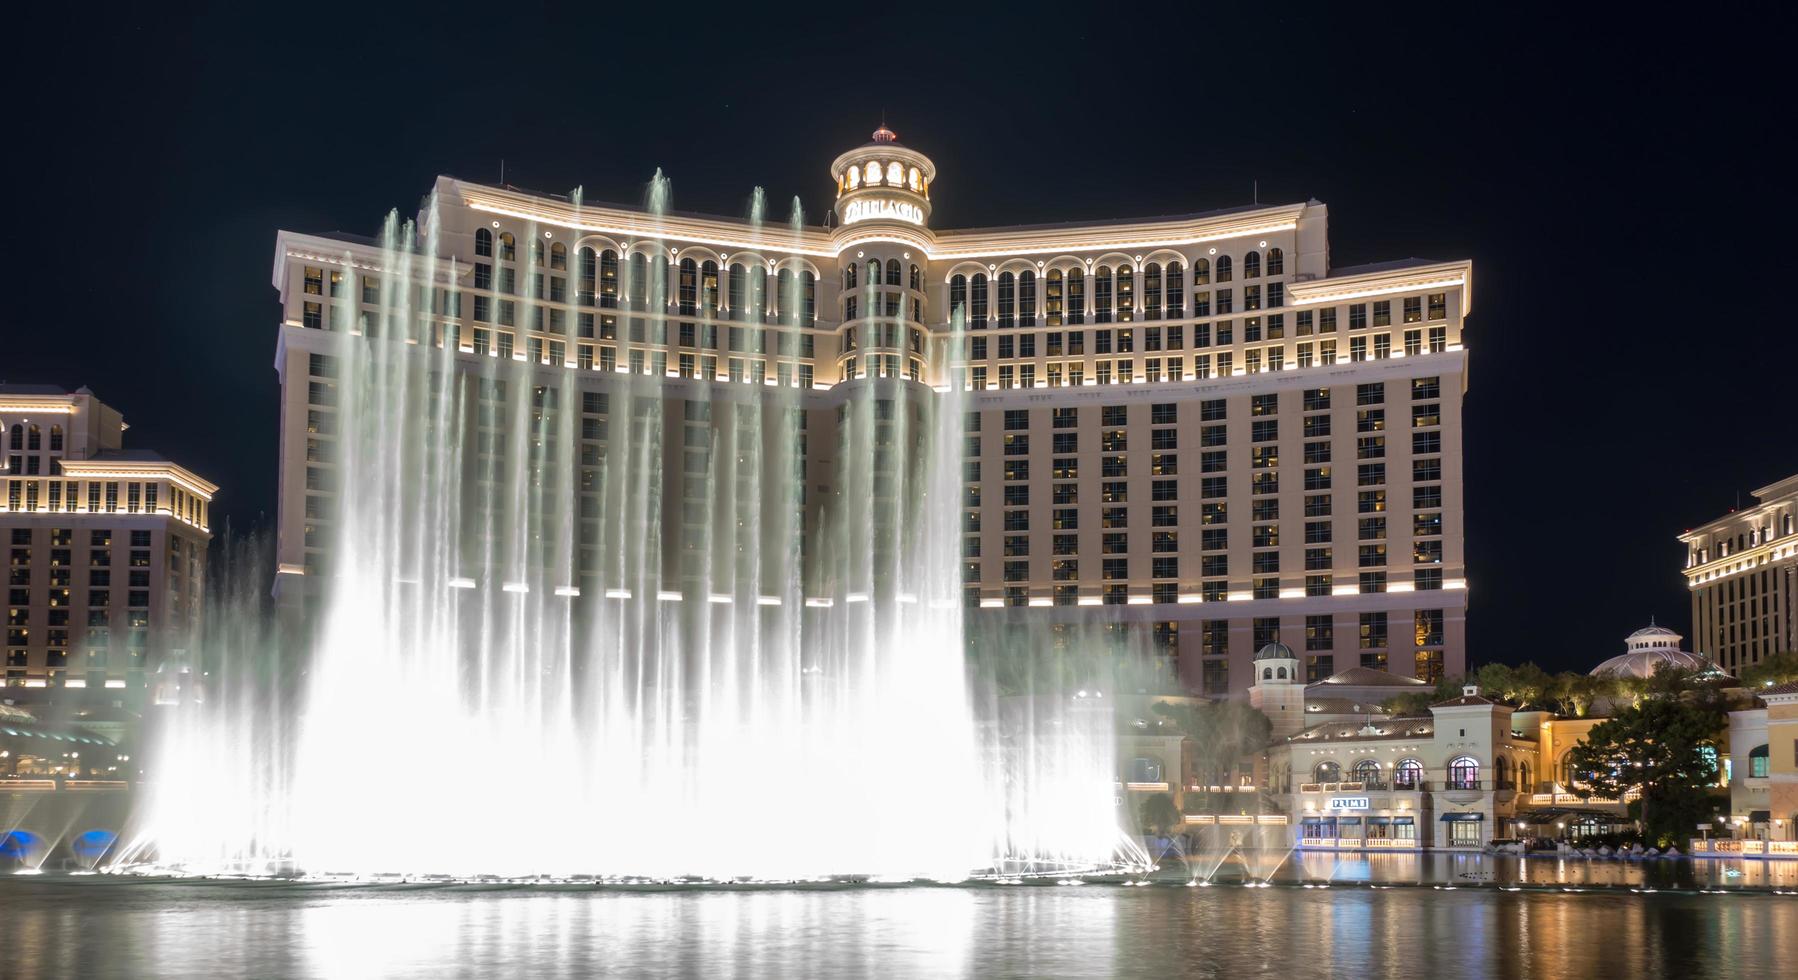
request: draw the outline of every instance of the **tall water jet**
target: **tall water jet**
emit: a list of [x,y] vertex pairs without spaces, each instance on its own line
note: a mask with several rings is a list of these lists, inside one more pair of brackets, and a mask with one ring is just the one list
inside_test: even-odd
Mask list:
[[[594,268],[582,241],[529,220],[493,234],[471,267],[446,257],[440,199],[428,199],[415,223],[387,217],[378,256],[341,261],[364,270],[357,303],[342,289],[311,359],[319,488],[332,490],[327,557],[309,572],[322,597],[276,767],[228,778],[263,814],[185,835],[175,828],[183,807],[159,794],[145,845],[163,866],[297,870],[325,874],[568,875],[784,879],[838,876],[957,879],[985,870],[1070,871],[1106,864],[1118,850],[1111,712],[1043,687],[1034,703],[1000,696],[979,672],[984,638],[967,630],[960,571],[963,424],[971,404],[960,383],[927,387],[904,356],[931,357],[931,377],[949,378],[961,317],[949,344],[908,343],[906,310],[890,305],[861,320],[890,364],[818,391],[781,356],[812,343],[806,225],[796,201],[788,227],[768,226],[760,189],[751,200],[745,241],[727,252],[678,243],[668,181],[659,172],[647,188],[640,225],[616,243],[615,266]],[[199,741],[171,744],[158,778],[181,788],[209,763]],[[568,343],[614,339],[622,357],[569,370]],[[568,279],[589,298],[577,326],[563,318]],[[877,310],[872,272],[859,286],[866,311]]]

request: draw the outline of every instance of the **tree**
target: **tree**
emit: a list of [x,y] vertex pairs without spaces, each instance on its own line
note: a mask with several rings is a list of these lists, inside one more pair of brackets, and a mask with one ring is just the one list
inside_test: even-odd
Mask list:
[[1159,836],[1167,836],[1184,827],[1184,817],[1169,793],[1162,792],[1152,794],[1143,800],[1139,806],[1139,826],[1144,833]]
[[1750,690],[1767,686],[1798,681],[1798,652],[1787,651],[1773,654],[1764,658],[1760,662],[1742,669],[1740,678],[1744,687]]
[[1542,705],[1546,702],[1553,684],[1553,679],[1532,661],[1516,667],[1498,663],[1489,663],[1480,667],[1474,676],[1477,684],[1485,694],[1525,708]]
[[1640,791],[1640,817],[1646,834],[1662,844],[1680,839],[1679,818],[1693,798],[1702,797],[1717,779],[1717,739],[1724,726],[1724,715],[1717,703],[1673,697],[1648,697],[1592,728],[1585,740],[1570,749],[1567,758],[1575,775],[1575,791],[1588,798],[1596,796],[1622,800],[1629,791]]
[[1271,736],[1271,721],[1261,712],[1240,701],[1202,701],[1194,703],[1160,702],[1153,703],[1152,710],[1173,722],[1183,735],[1192,740],[1194,775],[1200,784],[1206,786],[1227,784],[1241,759],[1265,749]]
[[1608,694],[1609,677],[1598,677],[1582,672],[1567,671],[1553,677],[1548,695],[1562,715],[1581,718],[1586,717],[1594,702],[1599,698]]

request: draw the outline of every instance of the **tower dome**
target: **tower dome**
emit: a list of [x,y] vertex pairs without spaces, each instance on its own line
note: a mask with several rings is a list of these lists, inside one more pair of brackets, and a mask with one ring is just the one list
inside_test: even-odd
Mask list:
[[1291,660],[1296,658],[1292,650],[1285,644],[1277,641],[1265,645],[1257,652],[1254,658],[1256,661],[1276,659],[1284,659]]
[[921,228],[927,225],[930,209],[929,192],[936,175],[934,164],[928,157],[899,143],[897,134],[883,124],[872,133],[869,142],[838,156],[831,165],[831,176],[836,186],[837,214],[844,227],[866,221],[878,221]]
[[1642,678],[1652,677],[1663,664],[1704,673],[1715,669],[1705,657],[1680,649],[1682,635],[1670,629],[1652,623],[1648,626],[1634,631],[1625,640],[1627,652],[1602,662],[1590,672],[1593,676],[1608,675]]

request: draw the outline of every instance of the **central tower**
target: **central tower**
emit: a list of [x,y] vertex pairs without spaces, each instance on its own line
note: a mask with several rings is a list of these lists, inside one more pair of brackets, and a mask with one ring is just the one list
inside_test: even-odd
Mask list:
[[897,135],[883,126],[873,133],[868,143],[837,156],[830,168],[836,187],[836,214],[840,225],[831,233],[842,275],[838,380],[903,377],[919,383],[936,380],[926,376],[929,359],[927,320],[927,281],[930,244],[930,187],[935,178],[935,166],[927,156],[898,144]]

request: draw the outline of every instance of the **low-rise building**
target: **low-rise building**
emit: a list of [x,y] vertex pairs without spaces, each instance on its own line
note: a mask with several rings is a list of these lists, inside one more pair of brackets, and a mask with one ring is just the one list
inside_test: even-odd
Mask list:
[[1757,690],[1755,706],[1730,712],[1728,774],[1730,798],[1729,825],[1718,829],[1729,836],[1767,842],[1788,842],[1793,846],[1778,850],[1798,854],[1798,683],[1787,683]]
[[210,538],[208,506],[217,487],[186,468],[147,450],[123,448],[123,416],[84,387],[71,393],[52,385],[0,385],[0,428],[6,450],[0,454],[0,534],[7,541],[6,697],[22,701],[55,700],[71,689],[99,689],[113,692],[102,697],[137,702],[145,688],[145,668],[184,643],[199,624],[206,553]]

